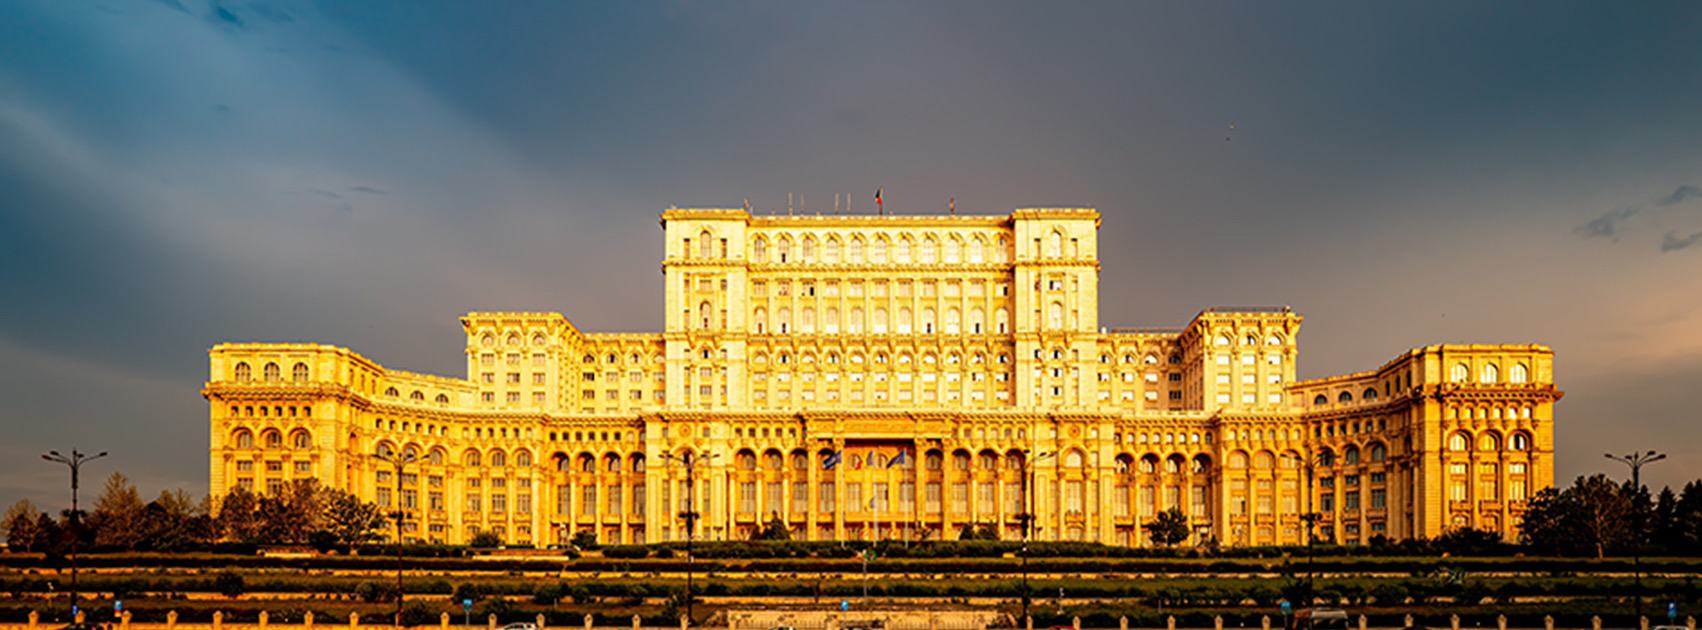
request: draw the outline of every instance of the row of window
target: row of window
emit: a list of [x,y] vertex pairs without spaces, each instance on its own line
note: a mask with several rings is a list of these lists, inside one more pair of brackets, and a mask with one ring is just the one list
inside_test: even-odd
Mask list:
[[[795,247],[791,235],[781,234],[771,242],[768,236],[760,235],[751,240],[750,259],[756,263],[785,263],[864,264],[911,263],[932,264],[938,262],[947,264],[992,262],[1001,263],[1008,262],[1010,241],[1002,234],[991,240],[978,233],[967,240],[953,233],[942,240],[931,234],[923,235],[919,242],[906,233],[893,238],[880,233],[867,240],[860,234],[851,235],[843,243],[838,235],[830,235],[818,243],[814,235],[803,235]],[[698,255],[705,258],[726,257],[727,239],[716,240],[710,232],[704,230],[698,237]],[[687,258],[693,255],[691,240],[686,238],[684,245]]]
[[[252,367],[244,360],[236,364],[233,371],[233,379],[240,382],[253,381]],[[273,362],[268,362],[262,368],[264,381],[271,382],[283,381],[280,364]],[[297,362],[292,368],[292,381],[301,382],[310,380],[310,370],[306,363]]]
[[[983,334],[989,332],[1004,334],[1010,331],[1009,312],[1003,308],[996,309],[993,328],[987,328],[985,310],[978,308],[972,309],[966,327],[962,319],[962,311],[957,307],[947,308],[943,322],[939,322],[934,308],[924,308],[919,321],[915,320],[912,309],[905,307],[898,309],[895,321],[889,321],[889,311],[883,307],[873,309],[871,316],[866,317],[863,307],[853,307],[843,325],[846,334],[887,334],[933,334],[937,332],[947,334]],[[797,328],[793,326],[792,311],[786,307],[776,309],[772,322],[765,308],[757,307],[752,313],[752,329],[756,334],[787,333],[813,334],[817,332],[817,317],[814,307],[805,307],[800,310]],[[836,307],[824,308],[819,331],[824,334],[839,334],[841,330],[840,310]],[[712,307],[707,301],[699,305],[699,320],[701,328],[713,328]],[[1061,306],[1056,306],[1056,316],[1061,317]]]
[[[267,449],[283,449],[286,442],[285,436],[281,431],[274,429],[269,429],[261,431],[259,442]],[[310,432],[304,429],[294,431],[289,434],[288,441],[291,449],[304,450],[312,448],[312,438]],[[238,449],[250,449],[255,447],[256,442],[254,433],[247,429],[236,429],[231,437],[231,441]]]

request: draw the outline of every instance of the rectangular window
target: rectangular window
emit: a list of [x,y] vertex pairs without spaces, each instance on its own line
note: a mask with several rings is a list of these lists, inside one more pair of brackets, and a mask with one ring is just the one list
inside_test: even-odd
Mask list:
[[633,487],[632,494],[632,514],[636,516],[644,516],[647,512],[646,506],[647,492],[647,486],[641,484]]
[[766,484],[764,503],[764,512],[782,512],[785,505],[783,498],[783,485],[779,482],[770,482]]
[[1386,490],[1379,488],[1371,490],[1371,508],[1376,509],[1386,508]]
[[466,495],[467,506],[466,511],[470,513],[477,513],[481,511],[481,496],[477,494],[470,494]]
[[597,508],[597,486],[586,486],[581,488],[582,495],[581,502],[582,514],[587,515],[595,515]]
[[375,502],[379,507],[386,508],[391,507],[391,489],[381,487],[376,489]]
[[832,513],[836,509],[835,504],[835,485],[831,482],[824,482],[819,484],[818,499],[819,497],[819,511]]
[[1358,510],[1360,506],[1360,495],[1358,490],[1345,492],[1343,501],[1345,510]]
[[952,484],[952,512],[955,514],[966,514],[968,511],[968,484],[960,482]]
[[1451,501],[1462,502],[1469,500],[1467,483],[1463,480],[1454,480],[1450,482],[1449,491],[1449,496]]
[[1008,515],[1014,515],[1020,513],[1022,506],[1022,501],[1020,493],[1020,485],[1016,484],[1004,484],[1004,512]]
[[623,506],[622,495],[622,486],[609,486],[607,490],[607,500],[608,514],[618,515],[622,513]]
[[864,486],[859,483],[849,483],[845,486],[846,492],[845,502],[847,510],[855,512],[864,512],[869,510],[870,505],[863,500],[863,492]]
[[428,492],[428,509],[434,511],[441,511],[445,509],[444,498],[443,492]]
[[501,514],[507,511],[507,495],[504,493],[497,493],[490,496],[490,506],[492,514]]
[[988,483],[984,483],[977,486],[977,513],[985,515],[990,515],[994,513],[994,488],[992,484]]
[[808,486],[807,482],[794,482],[792,485],[792,512],[800,514],[807,512],[809,504],[808,490]]
[[1514,501],[1522,501],[1527,499],[1526,492],[1526,481],[1522,479],[1515,479],[1510,481],[1509,486],[1509,494],[1508,499]]

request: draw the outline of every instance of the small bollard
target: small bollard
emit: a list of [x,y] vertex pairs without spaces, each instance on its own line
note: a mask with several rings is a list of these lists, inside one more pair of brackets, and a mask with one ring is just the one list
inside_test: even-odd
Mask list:
[[1414,619],[1411,614],[1407,614],[1404,618],[1404,626],[1409,628],[1414,626]]
[[169,611],[166,618],[166,628],[169,630],[173,630],[177,624],[178,614],[174,611]]
[[269,619],[269,614],[265,611],[261,611],[258,616],[258,627],[263,630],[268,625]]
[[1271,630],[1271,620],[1269,615],[1263,615],[1261,618],[1261,630]]
[[1599,615],[1597,616],[1592,616],[1591,622],[1592,626],[1592,630],[1602,630],[1602,621]]
[[32,610],[28,616],[28,625],[32,630],[39,624],[39,613]]
[[687,630],[689,623],[689,618],[684,615],[680,616],[680,624],[681,630]]
[[1498,616],[1497,622],[1498,626],[1498,630],[1507,630],[1507,620],[1506,615],[1502,614]]
[[1359,630],[1368,630],[1368,619],[1365,615],[1361,614],[1358,618],[1358,626]]
[[489,614],[487,620],[489,630],[495,630],[498,622],[497,617],[495,613]]
[[1222,615],[1214,616],[1214,626],[1215,630],[1223,630],[1224,627]]
[[632,618],[632,630],[640,630],[642,620],[640,616],[635,614]]
[[79,610],[74,617],[75,623],[80,624],[85,623],[85,613]]
[[1694,616],[1687,616],[1686,621],[1686,625],[1689,630],[1696,630],[1697,625],[1696,620]]
[[448,630],[449,626],[451,622],[451,618],[448,612],[440,613],[440,630]]
[[1453,614],[1450,618],[1451,630],[1460,630],[1460,620],[1459,615]]
[[[585,630],[589,630],[593,627],[594,619],[593,615],[589,613],[584,615],[583,621]],[[540,620],[542,619],[542,615],[540,615]],[[541,624],[539,628],[542,628]]]
[[1120,630],[1128,630],[1128,619],[1126,615],[1120,618]]
[[304,613],[303,620],[303,624],[304,628],[310,629],[313,627],[314,617],[313,613],[310,611]]
[[1081,621],[1079,616],[1077,616],[1072,618],[1072,625],[1071,627],[1075,630],[1082,630]]
[[1033,630],[1033,620],[1032,616],[1025,617],[1026,623],[1026,630]]
[[130,630],[132,616],[130,611],[125,611],[121,614],[120,621],[120,626],[122,630]]
[[222,627],[223,615],[222,611],[215,611],[212,617],[212,626],[213,630],[220,630]]
[[357,613],[351,612],[349,616],[349,625],[351,629],[359,628],[359,614]]
[[1176,630],[1176,618],[1172,615],[1167,617],[1167,630]]
[[1545,615],[1544,620],[1545,630],[1554,630],[1554,620],[1552,615]]
[[1640,624],[1640,630],[1649,630],[1650,624],[1649,620],[1647,616],[1639,616]]

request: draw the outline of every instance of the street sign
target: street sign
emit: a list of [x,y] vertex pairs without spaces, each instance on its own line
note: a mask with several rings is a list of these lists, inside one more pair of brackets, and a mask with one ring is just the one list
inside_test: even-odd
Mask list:
[[115,614],[122,612],[122,600],[114,599],[114,610]]
[[840,611],[849,611],[849,600],[842,600],[840,604]]
[[469,598],[464,598],[461,602],[465,612],[470,613],[473,606],[473,600]]
[[1676,618],[1677,611],[1675,602],[1669,602],[1667,608],[1667,615],[1670,621]]

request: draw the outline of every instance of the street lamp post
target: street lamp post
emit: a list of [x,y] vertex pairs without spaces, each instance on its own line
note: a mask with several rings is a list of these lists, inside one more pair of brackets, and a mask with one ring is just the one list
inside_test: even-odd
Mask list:
[[1634,504],[1635,528],[1633,535],[1634,563],[1634,609],[1636,618],[1641,619],[1641,603],[1642,593],[1640,577],[1640,550],[1645,527],[1641,499],[1640,468],[1644,465],[1665,459],[1666,455],[1652,450],[1641,453],[1634,453],[1623,456],[1616,456],[1612,454],[1603,454],[1606,458],[1625,464],[1631,469],[1633,488],[1633,500],[1638,502]]
[[393,514],[395,518],[395,537],[397,568],[397,607],[395,615],[395,626],[402,627],[403,601],[404,597],[403,592],[402,526],[406,513],[403,507],[403,488],[402,479],[403,469],[406,464],[415,462],[417,458],[412,452],[402,453],[389,452],[379,454],[378,458],[395,466],[396,509]]
[[71,476],[72,499],[70,516],[71,526],[71,565],[72,569],[71,588],[71,614],[74,623],[77,610],[78,590],[77,578],[78,574],[78,540],[80,536],[80,522],[78,510],[78,497],[80,468],[83,464],[106,456],[108,452],[104,451],[94,455],[87,455],[73,449],[68,457],[55,450],[41,456],[43,460],[65,464],[70,468]]
[[693,564],[692,543],[695,536],[695,525],[700,515],[694,510],[695,502],[694,484],[696,466],[703,461],[715,458],[719,454],[705,453],[695,457],[689,452],[680,455],[663,454],[664,458],[670,462],[679,462],[685,468],[686,474],[685,509],[678,514],[685,522],[687,530],[686,550],[687,556],[687,586],[685,595],[687,608],[687,618],[689,624],[692,619],[692,590]]
[[1029,461],[1029,450],[1023,450],[1020,465],[1022,511],[1017,515],[1022,531],[1022,553],[1021,557],[1022,587],[1020,596],[1023,616],[1019,623],[1025,623],[1029,617],[1029,600],[1028,567],[1029,545],[1032,523],[1035,517],[1030,508],[1031,502],[1031,465],[1045,459],[1055,457],[1056,453],[1041,453]]
[[[1320,514],[1314,511],[1314,484],[1315,466],[1322,464],[1321,455],[1303,458],[1284,453],[1284,458],[1298,463],[1305,470],[1306,482],[1306,511],[1300,515],[1300,519],[1306,524],[1306,540],[1309,599],[1315,596],[1314,536],[1313,531]],[[1309,608],[1313,602],[1309,601],[1305,603]]]

